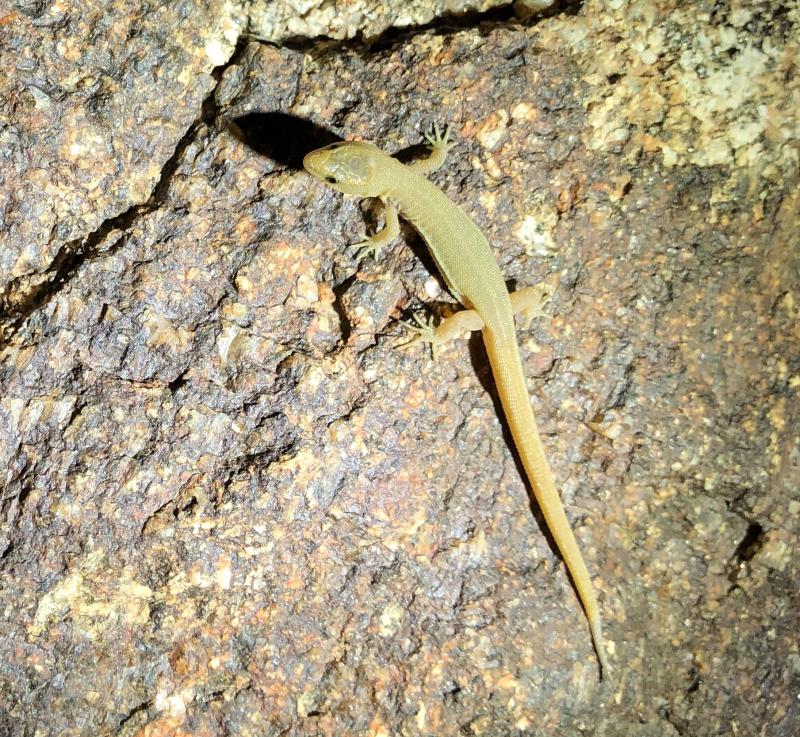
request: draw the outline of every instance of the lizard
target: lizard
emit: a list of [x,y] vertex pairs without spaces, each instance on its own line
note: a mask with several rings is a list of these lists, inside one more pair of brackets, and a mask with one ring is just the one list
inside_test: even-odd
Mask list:
[[385,227],[356,246],[360,256],[377,253],[399,236],[399,213],[421,234],[452,295],[465,307],[435,326],[416,317],[417,325],[409,325],[417,334],[409,343],[419,340],[430,342],[433,347],[470,331],[481,330],[503,412],[538,505],[574,583],[587,619],[602,676],[609,672],[598,603],[588,571],[561,502],[532,411],[516,337],[514,315],[538,308],[542,292],[535,286],[509,293],[488,241],[464,210],[425,177],[443,165],[450,147],[449,127],[443,135],[436,125],[432,134],[426,136],[431,149],[428,157],[405,164],[387,154],[373,144],[363,141],[340,141],[308,153],[302,162],[306,171],[335,190],[348,195],[380,199],[385,209]]

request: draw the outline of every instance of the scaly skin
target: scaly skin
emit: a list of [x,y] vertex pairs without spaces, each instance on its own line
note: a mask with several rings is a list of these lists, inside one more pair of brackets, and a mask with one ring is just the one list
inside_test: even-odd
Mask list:
[[437,345],[466,330],[481,330],[506,419],[536,499],[574,582],[588,620],[594,644],[603,674],[608,672],[599,608],[589,574],[562,506],[537,428],[526,386],[515,333],[514,313],[536,310],[541,301],[541,289],[534,287],[509,294],[497,263],[486,239],[465,212],[423,176],[443,163],[449,146],[447,133],[442,137],[437,129],[429,140],[433,149],[429,158],[406,166],[366,141],[338,143],[309,153],[304,160],[306,170],[329,186],[346,194],[380,198],[386,207],[386,228],[357,247],[364,253],[375,253],[398,235],[397,209],[422,235],[450,290],[467,309],[442,322],[435,330],[423,323],[410,327],[418,333],[417,338]]

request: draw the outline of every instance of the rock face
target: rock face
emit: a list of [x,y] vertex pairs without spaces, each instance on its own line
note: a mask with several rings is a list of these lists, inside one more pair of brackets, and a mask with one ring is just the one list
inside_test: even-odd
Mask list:
[[4,62],[0,80],[0,213],[3,222],[0,238],[0,294],[5,308],[25,310],[55,287],[92,247],[90,235],[110,218],[148,200],[177,144],[199,114],[202,101],[215,84],[211,72],[229,59],[241,27],[229,14],[233,5],[214,0],[202,8],[184,2],[155,10],[137,2],[117,2],[112,8],[88,7],[79,3],[16,2],[0,20],[0,48]]
[[[762,735],[795,736],[800,722],[798,437],[800,369],[798,208],[798,9],[790,3],[728,5],[585,2],[580,13],[448,27],[445,21],[373,44],[299,44],[283,49],[239,37],[248,20],[234,3],[177,3],[158,11],[117,3],[100,13],[88,7],[19,2],[0,19],[0,156],[4,341],[0,350],[0,510],[0,735]],[[298,168],[303,152],[337,137],[366,138],[394,152],[418,144],[433,121],[451,123],[458,143],[435,180],[484,229],[512,286],[546,282],[552,298],[519,339],[541,432],[604,613],[612,676],[600,682],[589,633],[574,591],[529,496],[502,422],[480,337],[447,347],[434,363],[423,349],[398,352],[403,319],[423,308],[440,316],[455,308],[419,238],[410,229],[377,260],[355,261],[347,245],[359,241],[380,214],[315,182]]]
[[373,40],[387,31],[423,26],[437,22],[464,23],[477,22],[491,10],[510,15],[513,9],[521,18],[543,13],[554,5],[554,0],[461,0],[349,0],[345,3],[332,3],[327,0],[253,0],[248,9],[251,33],[260,39],[274,43],[300,43],[314,38],[349,39],[357,37]]

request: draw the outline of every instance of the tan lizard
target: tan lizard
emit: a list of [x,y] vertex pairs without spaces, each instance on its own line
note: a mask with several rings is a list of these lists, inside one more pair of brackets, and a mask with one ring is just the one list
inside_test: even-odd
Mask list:
[[417,338],[435,345],[468,331],[481,330],[500,399],[516,447],[545,520],[573,579],[588,620],[594,644],[603,674],[608,672],[600,613],[590,577],[562,506],[537,428],[526,386],[515,333],[514,314],[537,308],[541,300],[541,290],[535,287],[509,293],[487,240],[465,212],[423,176],[442,166],[451,145],[447,131],[443,137],[436,126],[433,135],[428,137],[432,153],[425,159],[405,165],[368,142],[339,142],[309,153],[304,159],[304,167],[309,173],[342,193],[380,199],[385,206],[386,225],[379,233],[357,245],[363,253],[375,253],[399,235],[398,209],[423,237],[451,292],[467,308],[446,319],[435,329],[419,321]]

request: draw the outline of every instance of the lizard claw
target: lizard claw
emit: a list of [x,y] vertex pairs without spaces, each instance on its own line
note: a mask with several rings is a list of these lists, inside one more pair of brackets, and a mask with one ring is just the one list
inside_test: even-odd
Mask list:
[[355,249],[354,257],[359,262],[370,255],[377,259],[379,252],[379,246],[374,243],[372,239],[366,239],[366,240],[347,246],[350,248]]
[[447,125],[443,134],[438,124],[434,122],[432,128],[432,132],[425,134],[425,138],[433,149],[443,149],[445,153],[454,146],[454,142],[450,138],[451,129],[450,125]]
[[539,284],[524,290],[526,294],[526,305],[518,313],[523,329],[528,330],[534,318],[542,318],[551,319],[551,315],[547,314],[544,310],[544,306],[548,303],[552,295],[552,291],[549,285],[545,284]]
[[402,349],[407,349],[421,342],[430,344],[433,361],[437,360],[440,341],[436,334],[433,318],[423,319],[418,312],[412,315],[412,321],[400,321],[412,334],[406,341],[399,344],[395,347]]

